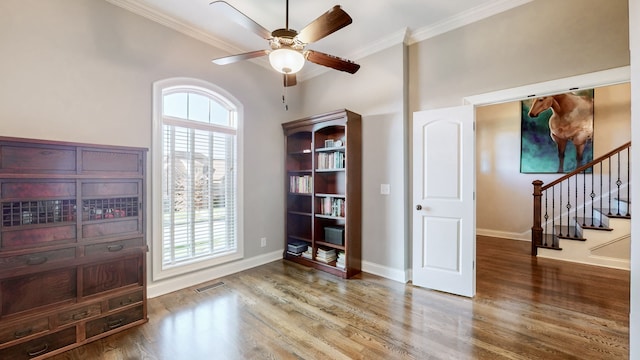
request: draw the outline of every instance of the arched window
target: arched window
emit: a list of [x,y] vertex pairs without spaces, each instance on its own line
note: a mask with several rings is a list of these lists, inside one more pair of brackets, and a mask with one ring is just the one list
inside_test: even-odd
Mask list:
[[239,234],[238,192],[239,188],[239,123],[241,119],[241,106],[229,94],[209,83],[193,79],[169,79],[154,83],[154,99],[155,103],[153,145],[153,232],[154,246],[152,250],[154,259],[153,276],[157,279],[192,271],[242,257],[242,245]]

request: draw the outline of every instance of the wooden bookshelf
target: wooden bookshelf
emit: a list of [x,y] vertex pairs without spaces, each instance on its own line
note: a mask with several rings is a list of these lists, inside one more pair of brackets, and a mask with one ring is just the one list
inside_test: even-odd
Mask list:
[[[285,247],[283,258],[348,279],[361,271],[361,223],[362,141],[361,116],[348,110],[339,110],[301,119],[282,124],[285,137]],[[296,244],[298,249],[303,248],[311,249],[310,258],[288,250],[291,244]],[[334,252],[344,258],[344,267],[330,255]],[[322,253],[329,255],[323,260]],[[343,241],[339,235],[342,231]]]

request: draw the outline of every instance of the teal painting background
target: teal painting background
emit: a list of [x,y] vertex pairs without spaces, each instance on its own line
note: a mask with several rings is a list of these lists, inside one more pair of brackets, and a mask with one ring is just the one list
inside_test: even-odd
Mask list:
[[[531,105],[534,99],[521,101],[521,152],[520,173],[557,173],[558,164],[557,147],[551,137],[548,123],[549,119],[552,114],[552,110],[548,109],[541,113],[535,118],[529,118],[528,113]],[[575,146],[569,140],[565,152],[564,173],[570,172],[576,168],[576,153]],[[593,139],[587,142],[583,155],[583,165],[593,160]],[[593,98],[594,94],[593,89],[576,92],[573,93],[577,95]]]

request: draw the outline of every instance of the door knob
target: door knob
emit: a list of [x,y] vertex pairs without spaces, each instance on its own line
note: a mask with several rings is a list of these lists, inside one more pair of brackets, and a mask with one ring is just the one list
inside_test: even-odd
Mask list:
[[422,210],[422,207],[419,203],[416,207],[416,210]]

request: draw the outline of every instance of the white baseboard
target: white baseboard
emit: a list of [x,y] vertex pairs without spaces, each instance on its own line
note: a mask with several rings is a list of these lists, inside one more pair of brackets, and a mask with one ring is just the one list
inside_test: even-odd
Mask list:
[[362,271],[368,273],[382,277],[392,280],[400,282],[405,283],[411,280],[411,270],[409,269],[403,270],[392,268],[385,266],[366,261],[362,261]]
[[526,241],[531,241],[531,232],[530,230],[523,233],[518,233],[499,231],[487,229],[481,229],[477,228],[476,231],[476,235],[494,237]]
[[255,267],[274,261],[282,259],[283,249],[254,257],[233,262],[191,273],[151,283],[147,286],[147,297],[152,298],[209,281]]
[[613,258],[599,257],[592,257],[589,259],[593,261],[574,259],[570,259],[560,258],[552,256],[548,256],[544,254],[538,254],[537,257],[570,262],[588,265],[605,267],[622,270],[631,271],[630,266],[630,261]]

